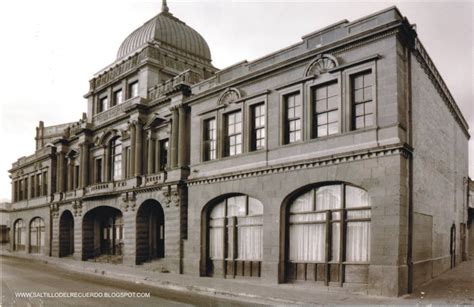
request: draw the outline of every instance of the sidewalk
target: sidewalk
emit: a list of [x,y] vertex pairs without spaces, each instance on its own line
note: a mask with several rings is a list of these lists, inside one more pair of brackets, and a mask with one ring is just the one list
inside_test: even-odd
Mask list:
[[[72,259],[2,252],[0,255],[36,260],[57,267],[81,273],[103,276],[172,290],[198,293],[204,295],[223,297],[238,299],[248,302],[261,303],[274,305],[279,304],[351,304],[425,304],[430,302],[445,303],[474,304],[474,278],[472,274],[473,261],[465,262],[456,269],[441,276],[421,290],[427,294],[421,299],[417,290],[412,295],[399,298],[391,298],[371,296],[349,292],[345,289],[304,285],[280,284],[276,285],[261,285],[257,280],[228,280],[221,278],[211,278],[167,273],[151,272],[139,267],[130,267],[110,264],[78,261]],[[450,281],[453,288],[448,291],[460,291],[467,294],[460,297],[455,295],[443,296],[443,283]],[[465,285],[462,290],[456,289],[452,279],[460,275],[458,271],[464,272],[470,266],[471,272],[462,274]],[[470,286],[471,292],[467,292]]]

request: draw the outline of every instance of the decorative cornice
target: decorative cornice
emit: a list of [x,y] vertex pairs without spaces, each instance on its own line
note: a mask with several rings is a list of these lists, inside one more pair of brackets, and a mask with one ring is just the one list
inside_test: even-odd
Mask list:
[[241,179],[250,177],[254,177],[277,173],[281,173],[303,169],[308,169],[334,165],[342,163],[364,160],[377,157],[396,155],[401,155],[406,158],[410,157],[412,152],[412,148],[405,144],[399,144],[397,145],[370,149],[366,150],[356,151],[347,154],[334,155],[307,160],[282,164],[276,166],[264,167],[258,169],[246,170],[238,172],[187,180],[189,186],[215,183]]

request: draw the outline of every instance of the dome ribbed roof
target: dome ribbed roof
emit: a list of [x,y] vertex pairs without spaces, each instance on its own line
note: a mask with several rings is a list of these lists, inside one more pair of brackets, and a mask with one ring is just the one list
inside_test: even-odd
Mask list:
[[132,53],[149,42],[158,41],[167,44],[204,59],[211,60],[211,56],[208,44],[200,34],[168,12],[162,12],[151,19],[142,26],[133,32],[124,40],[119,49],[117,55],[117,60]]

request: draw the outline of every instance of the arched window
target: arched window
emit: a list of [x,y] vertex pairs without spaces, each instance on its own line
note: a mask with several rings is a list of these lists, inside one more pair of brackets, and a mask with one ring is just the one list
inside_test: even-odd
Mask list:
[[23,250],[25,249],[26,239],[26,232],[24,223],[22,219],[20,219],[15,222],[14,227],[14,244],[13,249],[16,251]]
[[213,206],[209,214],[209,259],[216,268],[216,262],[223,263],[223,275],[260,276],[260,261],[262,260],[263,248],[263,206],[261,202],[256,199],[244,195],[229,197]]
[[110,165],[111,179],[116,180],[121,180],[122,178],[122,144],[120,138],[116,138],[111,141],[110,146]]
[[[302,279],[307,280],[307,271],[304,278],[298,275],[298,270],[308,270],[307,264],[311,264],[309,270],[312,270],[310,279],[342,282],[343,264],[367,264],[370,260],[370,206],[368,193],[360,188],[344,184],[335,184],[315,187],[293,200],[288,209],[288,220],[289,224],[288,241],[289,250],[288,254],[289,270],[289,279]],[[302,268],[297,266],[303,264]]]
[[33,219],[32,220],[30,224],[30,252],[33,253],[41,253],[43,248],[45,244],[45,226],[44,221],[41,217],[37,217]]

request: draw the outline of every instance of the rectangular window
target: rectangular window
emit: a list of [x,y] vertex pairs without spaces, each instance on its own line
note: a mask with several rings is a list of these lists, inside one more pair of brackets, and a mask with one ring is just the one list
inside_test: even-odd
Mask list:
[[30,191],[30,198],[32,198],[36,197],[35,189],[36,187],[35,181],[35,177],[34,175],[30,177],[31,188]]
[[160,171],[164,171],[166,168],[168,164],[168,153],[169,143],[168,139],[164,139],[166,140],[161,140],[159,141],[160,159],[159,163],[160,167]]
[[134,82],[129,85],[129,98],[132,98],[138,96],[138,81]]
[[290,144],[301,140],[301,128],[302,108],[301,101],[299,93],[289,94],[289,95],[285,96],[285,117],[286,123],[285,143]]
[[314,88],[313,93],[313,108],[314,112],[313,119],[313,137],[321,137],[339,133],[339,112],[338,108],[339,104],[338,85],[337,83],[331,83]]
[[373,126],[375,123],[374,119],[374,115],[375,107],[372,95],[373,88],[374,84],[374,80],[373,75],[370,70],[362,73],[352,76],[351,81],[351,89],[352,111],[352,130],[355,130]]
[[102,159],[96,159],[95,162],[95,182],[97,183],[101,183],[102,181]]
[[119,90],[114,92],[114,105],[117,105],[122,103],[123,101],[123,94],[122,90]]
[[46,171],[44,172],[43,173],[43,195],[47,195],[48,193],[48,180],[47,171]]
[[36,175],[36,189],[35,187],[36,192],[36,196],[38,197],[44,195],[42,192],[42,175],[41,173]]
[[129,178],[131,175],[131,148],[132,147],[128,146],[125,151],[126,166],[125,170],[126,174],[125,173],[126,178]]
[[216,159],[216,152],[217,154],[216,145],[217,135],[216,124],[216,120],[217,119],[213,118],[204,121],[204,137],[203,141],[204,149],[204,161],[212,160]]
[[24,199],[28,199],[28,180],[27,176],[24,180],[24,191],[23,196],[24,194]]
[[106,97],[104,97],[99,100],[98,113],[102,112],[106,110],[107,110],[108,104],[108,98]]
[[265,106],[264,103],[252,106],[251,111],[251,116],[252,120],[251,127],[251,149],[252,151],[264,149],[265,147]]
[[237,155],[242,153],[242,111],[238,111],[226,115],[225,118],[226,129],[225,140],[225,156],[230,156]]

